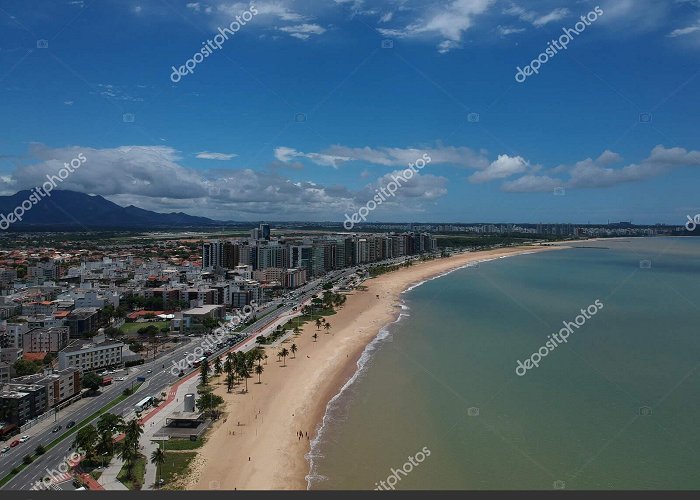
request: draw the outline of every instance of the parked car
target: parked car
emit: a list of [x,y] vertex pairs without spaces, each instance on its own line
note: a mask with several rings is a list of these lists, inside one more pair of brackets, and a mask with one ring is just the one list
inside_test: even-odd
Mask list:
[[30,436],[26,435],[22,435],[20,439],[20,443],[23,443],[29,440],[30,438]]
[[150,374],[152,373],[152,369],[148,369],[150,370],[146,370],[148,371],[145,373]]
[[66,428],[71,428],[76,425],[75,421],[71,421],[67,424]]
[[0,453],[5,454],[3,453],[7,453],[10,449],[10,447],[6,446],[1,449],[3,450],[0,450]]
[[62,428],[62,426],[60,425],[55,426],[52,430],[52,433],[55,433],[61,430]]
[[10,445],[10,447],[15,447],[20,444],[20,441],[18,440],[14,440]]

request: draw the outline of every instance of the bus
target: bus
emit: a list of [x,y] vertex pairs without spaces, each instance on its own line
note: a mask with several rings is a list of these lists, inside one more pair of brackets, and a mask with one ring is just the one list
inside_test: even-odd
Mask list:
[[101,386],[106,386],[112,384],[113,380],[113,378],[111,377],[104,377],[100,383]]
[[203,356],[194,362],[193,365],[194,367],[198,367],[204,362],[208,359],[207,358]]
[[154,396],[150,396],[145,398],[135,405],[135,411],[137,412],[141,412],[146,409],[152,406],[154,402]]

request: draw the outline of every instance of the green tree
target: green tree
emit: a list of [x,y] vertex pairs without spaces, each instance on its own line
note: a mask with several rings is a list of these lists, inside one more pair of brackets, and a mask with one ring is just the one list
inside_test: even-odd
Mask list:
[[93,457],[99,436],[96,428],[93,425],[89,424],[79,429],[73,443],[73,448],[85,450],[85,458],[89,459]]
[[150,459],[151,463],[157,467],[158,479],[158,483],[160,486],[161,474],[161,468],[163,463],[165,463],[165,452],[159,447],[152,452]]
[[321,320],[321,318],[317,318],[315,322],[315,324],[317,328],[317,330],[321,330],[320,329],[323,323]]
[[13,364],[13,367],[18,377],[35,374],[41,372],[43,368],[41,362],[31,361],[20,359]]
[[326,329],[326,334],[330,332],[331,327],[330,323],[326,322],[324,326],[325,331]]
[[81,380],[81,384],[84,388],[88,388],[92,391],[96,391],[100,386],[102,382],[102,378],[93,372],[88,372],[83,375]]
[[214,367],[215,375],[217,376],[221,375],[222,371],[222,364],[221,357],[217,356],[214,363]]
[[129,479],[133,479],[133,469],[136,462],[140,456],[139,449],[139,440],[144,431],[142,426],[136,418],[134,418],[127,423],[124,430],[125,435],[120,447],[119,454],[120,458],[122,459],[127,470],[127,476]]
[[293,358],[295,358],[295,355],[298,349],[296,345],[296,344],[293,343],[290,348],[292,355]]
[[264,369],[264,367],[259,364],[255,366],[255,372],[258,376],[259,377],[259,381],[258,384],[262,383],[261,382],[261,374],[263,373]]
[[200,376],[201,382],[204,386],[208,384],[209,376],[209,366],[208,359],[207,361],[206,359],[202,361],[200,368]]

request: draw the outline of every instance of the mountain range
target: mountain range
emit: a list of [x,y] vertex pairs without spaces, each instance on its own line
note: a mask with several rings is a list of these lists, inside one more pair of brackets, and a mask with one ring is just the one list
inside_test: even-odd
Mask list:
[[[78,192],[65,190],[54,190],[49,197],[42,198],[22,215],[22,220],[11,224],[8,230],[48,230],[113,229],[157,229],[210,226],[211,227],[235,224],[234,223],[218,221],[203,217],[192,216],[182,212],[160,213],[147,210],[132,205],[124,207],[110,201],[99,195],[90,195]],[[38,196],[27,189],[8,196],[0,196],[0,218],[6,217],[24,202]]]

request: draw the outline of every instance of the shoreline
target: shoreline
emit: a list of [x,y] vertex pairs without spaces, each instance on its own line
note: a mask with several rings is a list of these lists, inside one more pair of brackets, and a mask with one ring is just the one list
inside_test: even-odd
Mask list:
[[[377,341],[382,331],[400,319],[402,294],[430,280],[438,278],[473,263],[526,254],[571,248],[563,246],[515,247],[459,254],[451,257],[416,263],[411,266],[369,279],[362,283],[368,289],[349,292],[346,304],[333,315],[325,317],[332,326],[330,333],[318,331],[313,323],[307,323],[299,336],[292,336],[277,347],[264,349],[268,356],[259,385],[255,374],[248,382],[248,393],[242,393],[240,384],[229,395],[221,377],[212,382],[215,392],[224,398],[227,416],[216,422],[208,433],[206,442],[191,465],[184,488],[197,490],[218,489],[226,490],[243,489],[263,490],[272,489],[307,490],[313,459],[309,454],[324,427],[324,420],[331,405],[362,371],[361,357]],[[276,352],[283,347],[289,348],[293,342],[298,346],[296,358],[288,357],[284,363],[278,362]],[[298,431],[302,431],[303,439],[299,439]],[[311,336],[318,333],[316,341]]]

